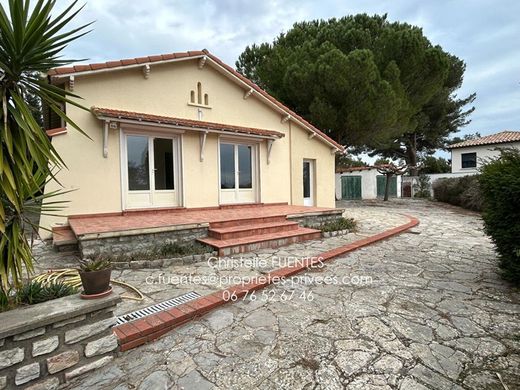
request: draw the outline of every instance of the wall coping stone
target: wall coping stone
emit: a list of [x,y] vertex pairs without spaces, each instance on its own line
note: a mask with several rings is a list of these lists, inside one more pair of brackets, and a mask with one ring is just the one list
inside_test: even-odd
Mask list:
[[308,217],[318,216],[337,215],[342,215],[346,209],[342,208],[338,208],[340,209],[335,209],[316,212],[311,212],[292,214],[287,215],[288,220],[289,219],[294,219]]
[[106,297],[100,299],[86,300],[81,299],[79,294],[72,295],[33,305],[17,308],[0,314],[0,319],[2,326],[0,329],[0,339],[1,339],[48,325],[56,322],[113,306],[122,300],[118,294],[112,294]]
[[78,235],[78,239],[81,241],[97,240],[98,239],[140,235],[161,233],[168,232],[197,229],[207,229],[210,224],[206,222],[202,222],[200,223],[195,223],[176,225],[169,225],[157,227],[142,228],[121,230],[116,230],[108,232],[91,233],[87,233]]

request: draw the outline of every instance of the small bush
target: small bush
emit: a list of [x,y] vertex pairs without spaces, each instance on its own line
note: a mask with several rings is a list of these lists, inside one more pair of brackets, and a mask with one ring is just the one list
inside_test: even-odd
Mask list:
[[354,231],[356,227],[356,221],[352,218],[345,218],[341,218],[333,221],[327,222],[319,226],[319,229],[323,232],[328,232],[344,230]]
[[144,260],[149,260],[180,257],[197,254],[205,254],[214,251],[209,246],[197,243],[192,244],[180,245],[177,243],[168,243],[147,251],[135,252],[130,254],[112,255],[101,255],[96,260],[100,261],[102,260],[112,262],[124,262]]
[[3,290],[1,288],[0,291],[0,312],[2,312],[8,310],[10,306],[10,301],[9,294]]
[[500,266],[503,271],[503,276],[516,284],[520,284],[520,168],[520,151],[513,149],[502,150],[500,158],[490,160],[482,166],[479,180],[484,200],[484,211],[482,216],[484,221],[486,233],[491,236],[500,258]]
[[434,198],[439,201],[462,207],[468,209],[476,211],[482,211],[482,196],[479,182],[478,175],[473,175],[456,178],[446,178],[440,179],[434,182],[433,187]]
[[431,193],[430,189],[431,187],[431,182],[430,177],[424,174],[420,174],[418,177],[418,183],[414,185],[414,191],[415,189],[414,197],[419,198],[429,198],[431,197]]

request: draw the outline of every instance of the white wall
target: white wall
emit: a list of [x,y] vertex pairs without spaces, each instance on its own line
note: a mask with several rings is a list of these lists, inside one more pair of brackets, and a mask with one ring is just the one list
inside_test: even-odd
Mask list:
[[[371,170],[354,171],[352,172],[336,173],[336,199],[339,200],[341,199],[341,176],[362,176],[361,182],[362,180],[361,193],[362,199],[377,199],[377,176],[381,174],[375,169],[369,169]],[[397,176],[397,197],[401,197],[401,176]]]
[[[487,145],[458,148],[456,148],[451,150],[451,159],[452,173],[456,173],[473,174],[477,173],[478,169],[482,164],[485,159],[489,158],[498,157],[500,153],[496,148],[512,148],[510,147],[520,148],[520,142],[514,142],[516,143],[503,144]],[[477,168],[462,168],[461,155],[467,153],[477,153]]]

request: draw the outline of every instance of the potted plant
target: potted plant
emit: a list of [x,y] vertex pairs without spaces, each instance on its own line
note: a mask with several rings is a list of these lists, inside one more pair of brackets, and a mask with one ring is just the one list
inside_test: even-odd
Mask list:
[[112,292],[112,289],[110,285],[111,269],[111,264],[107,259],[100,258],[96,259],[85,259],[80,261],[80,266],[79,273],[84,291],[81,295],[82,298],[89,299],[104,297]]

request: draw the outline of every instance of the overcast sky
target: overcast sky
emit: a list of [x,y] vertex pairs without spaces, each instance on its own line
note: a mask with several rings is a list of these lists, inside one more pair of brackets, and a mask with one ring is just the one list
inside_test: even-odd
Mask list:
[[[516,0],[433,0],[429,1],[391,0],[342,1],[338,0],[303,1],[299,0],[220,0],[208,1],[140,0],[87,0],[86,5],[76,22],[95,21],[92,32],[67,49],[66,54],[75,58],[87,58],[92,62],[206,48],[232,66],[246,45],[270,41],[282,31],[287,31],[294,22],[360,13],[377,14],[387,13],[390,20],[406,22],[422,27],[426,36],[434,43],[463,59],[467,65],[464,84],[459,94],[465,96],[473,92],[477,92],[476,110],[472,116],[472,123],[462,130],[460,134],[479,132],[483,135],[507,129],[520,131],[520,1]],[[58,0],[60,8],[70,2]]]

